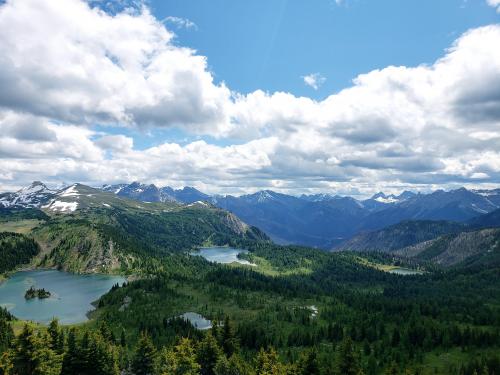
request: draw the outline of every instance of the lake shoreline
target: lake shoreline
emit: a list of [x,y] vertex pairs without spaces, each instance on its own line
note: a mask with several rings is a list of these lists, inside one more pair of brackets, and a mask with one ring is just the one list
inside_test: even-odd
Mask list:
[[[103,274],[76,274],[52,268],[21,270],[11,274],[0,286],[0,298],[2,305],[8,309],[10,313],[20,320],[33,321],[46,325],[53,317],[57,317],[63,325],[82,323],[91,319],[89,314],[95,310],[97,302],[101,296],[109,292],[114,285],[123,283],[127,281],[126,277]],[[25,292],[29,287],[42,288],[49,291],[59,298],[52,298],[40,299],[36,298],[25,300]]]

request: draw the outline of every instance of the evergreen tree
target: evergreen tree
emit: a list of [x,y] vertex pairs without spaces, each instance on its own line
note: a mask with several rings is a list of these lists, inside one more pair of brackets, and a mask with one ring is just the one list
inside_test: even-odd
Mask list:
[[193,345],[190,339],[186,338],[182,338],[177,346],[169,350],[165,349],[161,352],[159,363],[159,373],[162,375],[195,375],[200,374],[201,365],[196,361],[196,353]]
[[400,373],[399,368],[399,367],[395,361],[392,361],[391,363],[384,373],[386,375],[397,375]]
[[303,375],[320,375],[320,370],[316,350],[313,349],[302,354],[297,365],[298,369],[298,374]]
[[77,374],[81,373],[80,361],[81,361],[79,349],[77,346],[76,331],[73,327],[69,332],[67,340],[67,348],[64,354],[61,375],[68,375]]
[[12,356],[13,354],[11,350],[8,350],[3,352],[0,356],[0,375],[11,375],[12,373],[13,365],[12,360]]
[[124,349],[127,345],[127,341],[126,338],[125,331],[126,330],[122,329],[120,337],[120,344]]
[[55,317],[50,323],[47,329],[50,339],[50,348],[59,354],[63,354],[64,350],[64,335],[63,331],[59,327],[58,321]]
[[3,353],[6,349],[10,347],[14,339],[14,333],[11,326],[9,322],[5,319],[0,318],[0,353]]
[[136,348],[134,357],[131,364],[132,370],[135,375],[150,375],[154,374],[156,354],[156,349],[153,344],[150,337],[146,333],[142,333]]
[[368,359],[367,367],[366,369],[367,375],[374,375],[378,374],[378,366],[377,361],[374,355],[370,355]]
[[229,357],[234,353],[238,352],[239,348],[239,344],[238,340],[235,335],[235,329],[231,320],[226,316],[224,321],[224,325],[222,328],[222,347],[227,357]]
[[216,340],[213,336],[211,332],[208,332],[204,338],[200,343],[198,347],[197,354],[197,360],[201,367],[201,375],[213,375],[216,364],[222,352]]
[[286,367],[280,362],[279,357],[277,353],[274,348],[269,348],[266,352],[262,347],[257,355],[256,362],[256,375],[282,375],[286,374]]
[[363,374],[351,339],[349,336],[346,336],[340,345],[338,351],[337,356],[336,371],[338,375],[358,375]]
[[254,374],[249,367],[238,354],[234,354],[228,359],[223,355],[219,358],[214,371],[215,375],[249,375]]
[[12,361],[12,373],[18,375],[59,375],[61,371],[61,356],[57,355],[49,346],[49,340],[47,336],[35,334],[31,326],[25,324],[23,330],[17,340],[14,350]]

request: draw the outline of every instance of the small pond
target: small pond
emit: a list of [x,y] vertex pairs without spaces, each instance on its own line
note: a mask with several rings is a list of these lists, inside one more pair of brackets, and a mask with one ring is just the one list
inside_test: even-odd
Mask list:
[[206,247],[199,250],[191,252],[190,255],[200,256],[204,257],[208,261],[219,263],[228,264],[236,262],[245,265],[255,266],[256,265],[238,257],[239,254],[247,254],[249,250],[246,250],[228,247]]
[[200,330],[205,330],[209,329],[213,326],[212,325],[211,321],[205,318],[201,315],[197,313],[193,312],[187,312],[179,316],[182,318],[189,321],[194,327]]
[[424,272],[419,270],[412,269],[400,267],[399,267],[388,270],[387,272],[400,275],[420,275],[424,274]]

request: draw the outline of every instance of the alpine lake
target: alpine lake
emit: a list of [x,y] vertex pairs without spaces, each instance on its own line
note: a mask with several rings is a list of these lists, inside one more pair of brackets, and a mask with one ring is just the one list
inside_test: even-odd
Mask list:
[[[87,313],[95,308],[91,304],[117,284],[121,284],[125,281],[125,277],[96,274],[86,275],[74,274],[56,270],[33,270],[16,272],[0,284],[0,306],[4,307],[17,318],[46,324],[54,318],[58,318],[61,324],[74,324],[88,321]],[[50,292],[50,298],[39,298],[25,299],[25,292],[32,287],[38,289],[44,289]]]

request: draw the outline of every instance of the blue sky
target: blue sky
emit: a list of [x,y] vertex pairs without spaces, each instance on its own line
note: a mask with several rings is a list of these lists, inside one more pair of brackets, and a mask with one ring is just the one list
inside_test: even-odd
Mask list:
[[500,182],[500,0],[309,0],[143,0],[0,0],[0,190],[11,190],[38,179],[57,185],[60,181],[94,184],[140,181],[176,187],[193,186],[210,193],[237,194],[269,189],[295,194],[324,193],[365,196],[381,190],[390,193],[411,190],[449,189],[464,186],[472,188],[495,188]]
[[[350,86],[357,75],[392,65],[413,66],[432,63],[437,60],[459,35],[469,29],[498,22],[498,14],[486,2],[478,0],[423,0],[419,1],[383,0],[345,0],[337,2],[333,0],[256,0],[250,1],[206,0],[150,0],[146,3],[159,20],[175,17],[194,23],[188,27],[167,21],[163,21],[177,36],[176,44],[193,48],[208,59],[208,65],[217,82],[225,82],[231,90],[247,94],[259,89],[271,92],[282,91],[319,100]],[[219,145],[235,144],[236,139],[216,139],[207,136],[195,137],[178,129],[150,129],[146,132],[126,129],[107,130],[134,137],[136,147],[143,149],[166,141],[184,144],[197,139],[203,139]],[[319,74],[325,81],[316,89],[305,84],[303,77],[310,74]]]
[[[351,85],[351,80],[359,74],[391,65],[413,66],[434,63],[458,36],[468,29],[497,22],[499,18],[494,9],[481,0],[345,0],[339,4],[332,0],[255,0],[251,1],[203,0],[151,0],[152,12],[160,19],[171,16],[188,19],[197,24],[196,28],[175,28],[179,44],[192,47],[208,58],[208,63],[217,80],[225,81],[231,89],[246,93],[261,89],[272,92],[281,91],[320,99]],[[319,73],[327,79],[317,91],[305,85],[301,77],[313,73]]]

